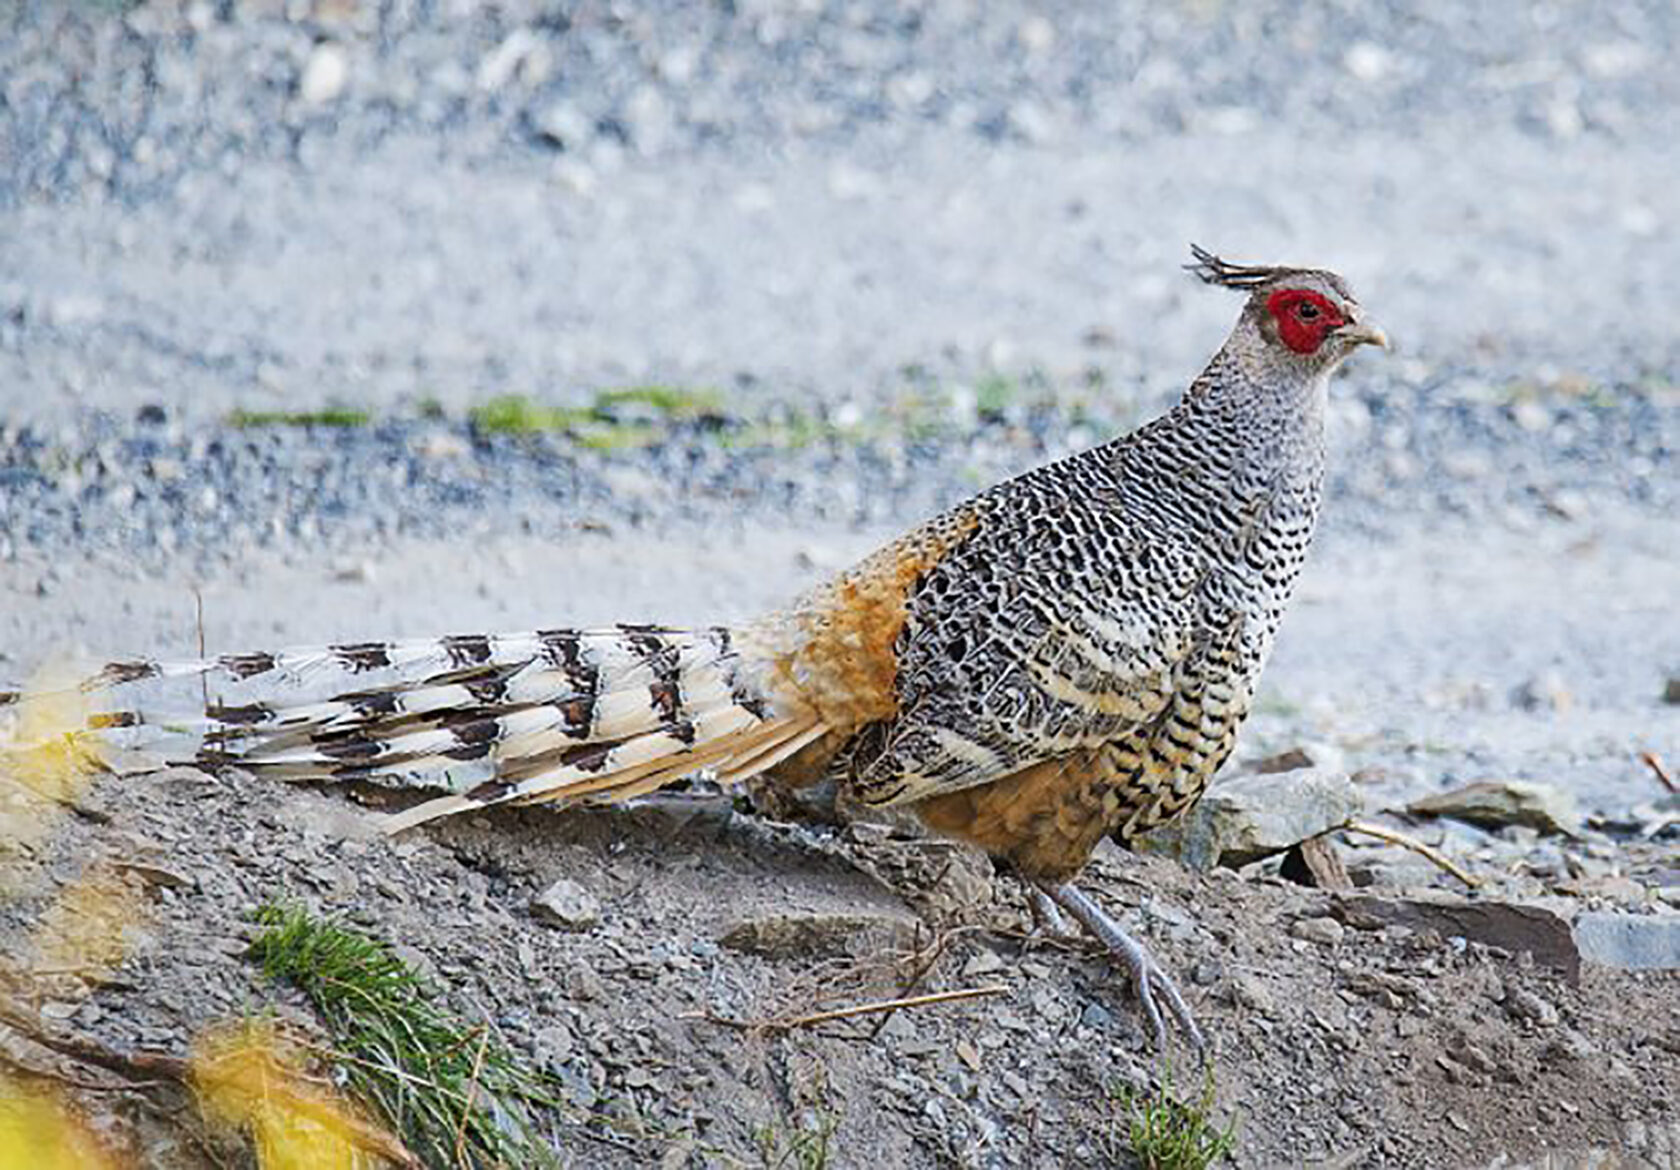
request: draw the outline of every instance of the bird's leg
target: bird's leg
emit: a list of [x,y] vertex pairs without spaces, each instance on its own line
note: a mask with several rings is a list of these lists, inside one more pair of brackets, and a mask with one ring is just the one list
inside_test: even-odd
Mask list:
[[1071,883],[1056,884],[1045,883],[1038,887],[1048,901],[1066,911],[1105,946],[1113,958],[1123,965],[1130,975],[1135,993],[1154,1031],[1157,1048],[1164,1052],[1167,1045],[1167,1027],[1155,999],[1157,991],[1164,999],[1173,1017],[1199,1054],[1205,1052],[1204,1040],[1192,1013],[1178,989],[1147,949],[1132,937],[1091,898]]
[[1070,934],[1066,920],[1050,895],[1037,885],[1029,885],[1029,904],[1034,922],[1035,933],[1045,936],[1056,936],[1065,937]]

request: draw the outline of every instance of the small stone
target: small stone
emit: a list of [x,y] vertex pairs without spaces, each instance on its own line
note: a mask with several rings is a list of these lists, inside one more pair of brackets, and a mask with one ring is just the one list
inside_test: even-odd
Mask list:
[[599,975],[589,966],[569,966],[564,977],[566,992],[571,998],[585,1002],[600,1000],[605,994],[605,984]]
[[1587,912],[1577,917],[1574,924],[1574,938],[1583,960],[1612,968],[1627,970],[1680,970],[1680,916],[1630,914],[1611,912]]
[[1287,851],[1280,866],[1279,875],[1288,880],[1304,885],[1339,892],[1349,892],[1354,888],[1352,880],[1340,855],[1329,835],[1306,839]]
[[1288,932],[1294,937],[1320,945],[1333,946],[1341,942],[1345,933],[1345,928],[1339,921],[1329,917],[1301,919],[1291,924]]
[[1524,682],[1513,690],[1511,697],[1512,704],[1526,711],[1559,713],[1569,710],[1573,705],[1573,696],[1565,686],[1560,675],[1554,671],[1546,671]]
[[1381,46],[1368,41],[1360,41],[1351,46],[1344,55],[1343,64],[1349,74],[1358,80],[1367,84],[1379,81],[1393,70],[1394,62],[1393,54]]
[[910,1012],[898,1011],[892,1013],[880,1029],[879,1035],[891,1045],[898,1047],[914,1041],[918,1035],[915,1023],[910,1017]]
[[481,59],[475,80],[480,89],[489,92],[500,90],[517,75],[528,83],[541,81],[545,78],[551,65],[546,47],[528,28],[516,28],[494,49]]
[[1541,1053],[1543,1060],[1552,1065],[1592,1060],[1599,1055],[1599,1048],[1583,1034],[1573,1028],[1564,1028]]
[[1544,404],[1533,399],[1523,399],[1513,404],[1511,411],[1513,419],[1519,427],[1528,432],[1537,434],[1547,431],[1553,424],[1553,414]]
[[1472,1070],[1485,1074],[1491,1074],[1497,1066],[1491,1057],[1483,1049],[1466,1041],[1461,1041],[1450,1048],[1450,1053],[1459,1063]]
[[1056,30],[1054,24],[1043,15],[1034,15],[1023,20],[1018,27],[1016,35],[1018,43],[1030,54],[1039,55],[1046,53],[1054,46],[1056,39]]
[[1304,747],[1298,746],[1256,760],[1249,766],[1256,774],[1269,775],[1293,771],[1313,766],[1315,757]]
[[1515,780],[1481,782],[1413,802],[1407,810],[1415,815],[1450,818],[1485,828],[1496,829],[1509,825],[1527,825],[1544,834],[1579,835],[1581,823],[1574,799],[1568,792],[1548,784]]
[[1207,870],[1219,865],[1235,868],[1287,850],[1302,841],[1343,825],[1360,811],[1363,802],[1345,772],[1314,767],[1274,775],[1242,776],[1214,784],[1184,823],[1148,834],[1143,843],[1148,850],[1177,856],[1192,868]]
[[328,103],[339,97],[343,91],[348,77],[348,59],[342,46],[331,42],[323,42],[315,47],[303,69],[298,88],[299,97],[307,104],[320,105]]
[[530,903],[531,912],[538,921],[570,931],[588,931],[598,924],[600,915],[600,903],[585,887],[570,879],[561,879],[533,898]]
[[1529,1020],[1542,1027],[1549,1027],[1559,1023],[1559,1014],[1555,1006],[1535,993],[1525,988],[1510,990],[1506,998],[1506,1009],[1513,1017]]
[[556,1024],[538,1030],[533,1038],[536,1055],[544,1064],[555,1067],[565,1063],[573,1053],[575,1045],[573,1036],[568,1028]]
[[567,151],[579,150],[593,138],[595,131],[595,122],[574,105],[566,102],[557,102],[546,107],[534,116],[532,124],[538,135],[554,146]]
[[463,436],[447,430],[436,430],[428,433],[417,440],[414,445],[414,452],[423,458],[437,460],[459,458],[468,455],[471,450],[470,444]]
[[1267,1017],[1273,1016],[1276,1010],[1275,1001],[1269,989],[1252,976],[1242,973],[1232,975],[1227,992],[1228,999],[1236,1006],[1249,1009]]
[[1680,673],[1667,678],[1664,685],[1662,700],[1667,704],[1680,705]]

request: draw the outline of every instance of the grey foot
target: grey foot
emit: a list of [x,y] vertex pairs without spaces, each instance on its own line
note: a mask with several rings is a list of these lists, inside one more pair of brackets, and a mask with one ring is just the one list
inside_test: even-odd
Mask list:
[[1030,900],[1029,904],[1034,922],[1034,933],[1042,936],[1066,938],[1071,935],[1067,922],[1054,901],[1042,888],[1034,885],[1029,887]]
[[1125,931],[1094,900],[1070,883],[1057,885],[1047,883],[1039,888],[1048,902],[1064,910],[1101,942],[1130,975],[1134,991],[1154,1031],[1157,1048],[1164,1053],[1168,1040],[1166,1023],[1156,1001],[1157,992],[1164,1000],[1173,1017],[1198,1054],[1206,1053],[1203,1037],[1193,1015],[1178,989],[1147,949]]

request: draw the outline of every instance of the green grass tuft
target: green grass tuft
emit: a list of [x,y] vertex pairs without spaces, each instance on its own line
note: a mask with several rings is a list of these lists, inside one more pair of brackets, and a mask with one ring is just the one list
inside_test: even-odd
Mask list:
[[655,384],[601,391],[596,397],[592,410],[597,416],[610,416],[628,406],[643,406],[672,420],[687,421],[721,413],[723,409],[720,396],[710,389],[691,389]]
[[1001,420],[1010,406],[1016,401],[1021,388],[1015,379],[994,372],[981,378],[975,388],[976,396],[976,409],[980,418],[987,421]]
[[1222,1129],[1211,1119],[1215,1104],[1212,1077],[1209,1073],[1200,1092],[1192,1101],[1178,1097],[1169,1075],[1158,1090],[1147,1092],[1125,1087],[1117,1095],[1125,1114],[1126,1138],[1130,1149],[1145,1170],[1205,1170],[1230,1155],[1236,1148],[1236,1122],[1234,1118]]
[[280,426],[299,427],[335,427],[346,428],[366,426],[371,422],[371,416],[368,412],[351,408],[329,407],[317,411],[299,412],[234,410],[227,417],[227,424],[238,429]]
[[560,431],[571,433],[582,445],[602,449],[644,445],[658,437],[653,422],[687,422],[722,413],[721,399],[714,392],[656,385],[601,390],[588,407],[563,407],[542,405],[523,395],[501,395],[469,410],[469,423],[484,433],[527,434]]
[[804,1118],[799,1126],[784,1136],[772,1125],[765,1125],[753,1131],[763,1165],[768,1170],[827,1170],[833,1155],[832,1144],[840,1120],[837,1115],[826,1110],[819,1110]]
[[541,1077],[520,1065],[483,1025],[470,1025],[434,1003],[433,990],[382,942],[300,909],[269,904],[259,908],[254,918],[264,929],[248,952],[270,978],[288,980],[305,994],[326,1025],[335,1050],[327,1055],[340,1069],[352,1091],[374,1109],[428,1167],[556,1166],[554,1154],[534,1135],[529,1117],[532,1107],[559,1108]]
[[588,412],[575,409],[543,406],[522,395],[502,395],[469,409],[468,420],[475,429],[487,433],[512,434],[530,434],[567,429],[588,418]]

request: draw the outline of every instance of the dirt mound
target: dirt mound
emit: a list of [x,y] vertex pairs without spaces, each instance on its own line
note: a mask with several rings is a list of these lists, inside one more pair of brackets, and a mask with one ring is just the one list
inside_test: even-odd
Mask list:
[[[558,1106],[542,1123],[567,1165],[1126,1166],[1123,1092],[1163,1076],[1115,971],[1083,946],[1029,938],[1018,890],[965,852],[872,829],[820,831],[768,822],[720,797],[673,798],[633,810],[498,812],[394,841],[371,837],[351,795],[183,770],[100,782],[72,813],[13,803],[41,832],[10,850],[0,937],[7,955],[39,954],[43,920],[92,872],[114,877],[125,892],[119,949],[101,972],[39,974],[30,986],[37,1029],[118,1051],[182,1053],[210,1025],[274,1007],[307,1030],[320,1027],[295,992],[266,979],[244,955],[259,903],[288,901],[389,941],[463,1018],[485,1022],[516,1058],[551,1081]],[[1168,860],[1100,855],[1088,886],[1147,938],[1185,986],[1216,1047],[1213,1115],[1236,1120],[1240,1166],[1671,1165],[1680,1137],[1673,1067],[1680,1050],[1680,984],[1673,976],[1582,967],[1577,983],[1531,954],[1381,919],[1401,891],[1375,886],[1347,899],[1254,873],[1197,875]],[[208,1165],[182,1098],[128,1085],[118,1092],[73,1087],[75,1101],[115,1143],[146,1151],[144,1165]],[[800,1026],[780,1026],[823,1009],[968,988],[1000,988],[977,997]],[[563,878],[590,911],[566,921],[533,909],[533,898]],[[10,1031],[7,1060],[62,1074],[77,1066]],[[1199,1078],[1179,1052],[1175,1083],[1194,1091]]]

